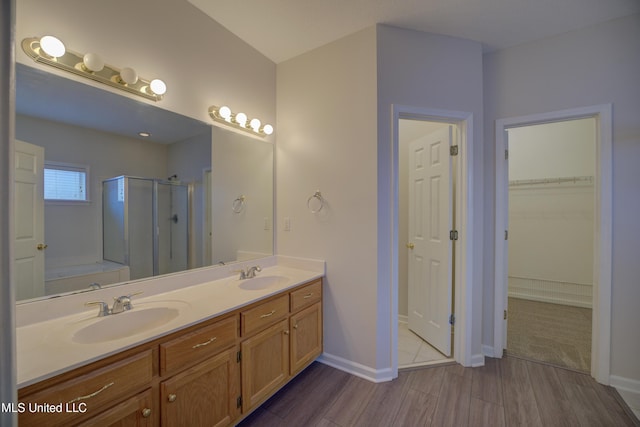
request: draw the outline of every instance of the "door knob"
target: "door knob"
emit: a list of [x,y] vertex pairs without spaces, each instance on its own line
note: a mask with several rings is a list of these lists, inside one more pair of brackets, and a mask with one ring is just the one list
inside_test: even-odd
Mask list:
[[46,249],[48,246],[48,245],[41,243],[39,244],[38,244],[36,248],[38,249],[36,250],[41,250],[41,251]]
[[414,249],[414,244],[412,243],[407,243],[406,246],[409,249]]

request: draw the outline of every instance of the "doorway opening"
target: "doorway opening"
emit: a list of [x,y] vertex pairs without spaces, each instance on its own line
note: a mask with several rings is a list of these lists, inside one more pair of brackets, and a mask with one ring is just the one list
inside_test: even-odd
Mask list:
[[454,153],[458,146],[459,130],[456,124],[435,121],[411,119],[398,119],[398,241],[398,367],[402,369],[453,361],[453,335],[455,246],[452,232],[455,228],[455,197],[457,157]]
[[521,357],[585,372],[590,372],[591,356],[595,191],[594,193],[596,122],[594,117],[508,128],[508,198],[507,355]]
[[[518,283],[516,293],[525,294],[539,299],[572,300],[574,305],[588,305],[590,299],[592,308],[590,358],[586,368],[597,381],[604,384],[609,384],[610,362],[611,288],[612,198],[611,190],[612,176],[612,105],[606,104],[595,106],[496,120],[496,159],[495,264],[494,337],[493,357],[502,357],[505,350],[509,351],[508,345],[509,309],[509,275],[516,276]],[[518,180],[509,177],[509,161],[515,148],[510,147],[510,134],[521,128],[536,125],[571,122],[580,119],[587,119],[586,123],[590,123],[594,142],[591,151],[593,170],[592,177],[577,172],[566,182],[525,181],[523,185],[538,186],[537,194],[542,192],[541,186],[546,186],[547,191],[556,191],[588,193],[591,184],[593,205],[591,232],[584,232],[584,219],[564,225],[573,228],[583,227],[582,233],[571,232],[580,239],[592,238],[591,250],[585,251],[578,241],[574,242],[571,253],[567,250],[557,257],[568,264],[579,258],[584,262],[585,252],[591,255],[590,272],[571,272],[558,270],[557,259],[554,274],[558,277],[574,277],[566,283],[564,279],[551,284],[544,295],[535,283],[523,283],[514,272],[522,267],[517,262],[511,263],[509,245],[520,246],[515,241],[518,227],[512,230],[509,224],[510,183],[518,185]],[[539,256],[530,255],[537,266],[545,266],[547,274],[553,270],[549,267],[549,255],[561,245],[562,236],[557,236],[547,242],[545,253]],[[560,214],[556,211],[561,204],[567,205],[568,200],[583,198],[583,204],[587,196],[573,194],[552,207],[548,217],[571,216],[566,213]],[[580,288],[581,280],[591,283],[586,296],[578,292],[569,297],[565,296],[567,287]],[[553,157],[545,157],[545,164],[551,165],[563,156],[554,151]],[[574,156],[583,156],[585,152],[573,152]]]

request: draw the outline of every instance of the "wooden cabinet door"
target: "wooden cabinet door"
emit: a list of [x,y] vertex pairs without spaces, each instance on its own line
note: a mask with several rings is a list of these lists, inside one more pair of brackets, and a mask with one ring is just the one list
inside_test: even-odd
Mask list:
[[148,390],[133,397],[109,409],[81,424],[77,427],[99,426],[110,427],[150,427],[157,424],[153,421],[157,419],[156,409],[153,403],[152,390]]
[[242,404],[244,412],[261,403],[287,381],[289,377],[289,321],[285,319],[246,340],[241,344],[242,356]]
[[237,357],[237,348],[233,348],[218,355],[168,379],[160,384],[161,414],[161,426],[187,426],[191,427],[204,426],[208,427],[229,425],[240,415],[240,409],[238,404],[240,380]]
[[291,334],[291,351],[290,364],[291,374],[293,375],[305,367],[315,359],[322,353],[323,340],[322,327],[322,305],[317,303],[291,316],[290,320]]

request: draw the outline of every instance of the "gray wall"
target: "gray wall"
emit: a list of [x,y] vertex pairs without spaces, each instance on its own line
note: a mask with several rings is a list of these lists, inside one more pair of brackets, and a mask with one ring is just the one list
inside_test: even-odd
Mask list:
[[[494,128],[496,119],[609,103],[613,103],[613,252],[611,348],[611,374],[640,382],[640,365],[637,360],[640,349],[637,328],[640,323],[638,304],[640,300],[640,265],[637,261],[640,228],[637,224],[637,214],[640,210],[640,170],[637,163],[640,158],[640,134],[638,123],[640,112],[640,15],[634,15],[577,31],[485,55],[484,61],[485,167],[485,200],[492,201],[495,195],[494,163],[495,143]],[[483,343],[490,345],[493,341],[493,255],[494,245],[491,237],[484,240],[484,300]],[[485,236],[493,236],[495,207],[490,202],[485,204]]]

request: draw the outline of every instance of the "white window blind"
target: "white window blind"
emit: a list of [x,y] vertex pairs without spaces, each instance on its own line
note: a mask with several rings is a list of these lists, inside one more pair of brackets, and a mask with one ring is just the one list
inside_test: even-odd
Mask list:
[[45,200],[69,201],[88,201],[87,186],[87,180],[88,168],[79,165],[57,164],[45,162],[44,175],[44,196]]

